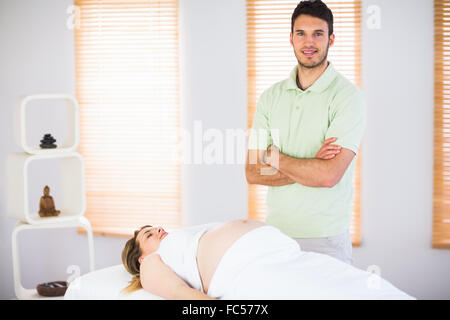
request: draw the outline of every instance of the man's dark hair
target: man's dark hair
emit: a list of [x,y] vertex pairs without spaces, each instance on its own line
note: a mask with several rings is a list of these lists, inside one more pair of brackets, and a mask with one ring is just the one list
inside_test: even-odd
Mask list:
[[295,21],[299,15],[304,14],[319,18],[326,21],[328,25],[329,33],[329,37],[333,32],[333,15],[331,10],[327,6],[327,5],[320,0],[302,0],[297,6],[294,11],[292,15],[291,22],[291,31],[293,34],[293,30]]

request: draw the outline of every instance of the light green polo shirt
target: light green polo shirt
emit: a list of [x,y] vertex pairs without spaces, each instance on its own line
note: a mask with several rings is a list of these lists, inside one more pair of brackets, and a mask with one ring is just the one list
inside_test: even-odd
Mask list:
[[[296,82],[297,66],[292,70],[288,79],[277,83],[262,93],[258,102],[249,141],[249,149],[265,149],[271,144],[277,145],[282,153],[295,158],[314,158],[325,140],[332,137],[338,138],[334,143],[357,153],[362,139],[366,121],[365,100],[361,90],[337,71],[330,62],[327,68],[315,82],[304,91],[298,88]],[[269,187],[267,198],[268,209],[266,223],[275,226],[291,237],[305,238],[328,237],[346,232],[349,228],[352,211],[354,169],[356,161],[355,157],[339,182],[333,188],[309,187],[297,183],[281,186]]]

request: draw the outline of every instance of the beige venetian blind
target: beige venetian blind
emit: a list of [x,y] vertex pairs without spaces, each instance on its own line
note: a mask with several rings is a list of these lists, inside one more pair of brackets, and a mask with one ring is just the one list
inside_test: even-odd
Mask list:
[[73,3],[79,11],[79,24],[75,29],[76,93],[80,106],[80,150],[85,162],[87,206],[86,216],[91,223],[95,233],[100,234],[127,236],[136,228],[145,224],[161,225],[169,229],[181,226],[180,156],[178,150],[179,122],[178,27],[178,0],[151,1],[80,0]]
[[434,5],[435,45],[435,73],[434,126],[434,187],[433,210],[433,238],[432,243],[434,248],[450,248],[450,0],[435,0]]
[[[253,0],[247,0],[247,26],[248,80],[248,128],[251,128],[258,98],[262,92],[273,84],[287,78],[290,72],[297,62],[289,41],[289,36],[291,28],[291,16],[299,1]],[[328,58],[341,73],[360,87],[361,84],[361,1],[339,0],[324,1],[334,14],[334,32],[336,37],[334,46],[330,49]],[[353,215],[350,229],[353,245],[360,245],[360,157],[358,153],[355,171],[354,186]],[[249,185],[249,218],[253,219],[264,220],[266,215],[266,200],[267,186]]]

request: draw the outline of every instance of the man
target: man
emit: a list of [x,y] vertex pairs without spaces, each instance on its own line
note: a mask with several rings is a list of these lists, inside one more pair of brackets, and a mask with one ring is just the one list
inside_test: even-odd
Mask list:
[[260,96],[253,122],[246,165],[246,176],[249,184],[269,185],[267,200],[268,212],[266,222],[278,228],[298,241],[302,250],[319,252],[330,255],[347,263],[352,264],[352,249],[349,227],[352,212],[353,178],[356,157],[365,127],[365,102],[361,90],[336,71],[331,63],[327,61],[328,50],[334,43],[332,11],[321,0],[317,1],[301,1],[292,14],[290,39],[298,64],[291,72],[289,78],[274,85],[268,89]]

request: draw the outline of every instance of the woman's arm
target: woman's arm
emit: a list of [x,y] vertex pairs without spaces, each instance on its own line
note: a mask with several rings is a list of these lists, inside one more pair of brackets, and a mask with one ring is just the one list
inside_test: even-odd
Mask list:
[[159,254],[152,254],[152,255],[143,260],[140,269],[141,277],[141,283],[144,289],[163,298],[171,300],[218,300],[208,296],[202,292],[192,288],[182,279],[168,266],[162,261]]

